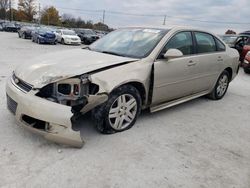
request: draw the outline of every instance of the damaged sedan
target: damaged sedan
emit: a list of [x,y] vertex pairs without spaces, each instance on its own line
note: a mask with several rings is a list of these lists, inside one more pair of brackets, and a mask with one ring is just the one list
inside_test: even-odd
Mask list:
[[134,125],[141,110],[148,109],[153,113],[202,96],[207,96],[214,100],[222,99],[226,93],[230,83],[238,73],[239,67],[239,56],[236,50],[230,48],[216,36],[210,33],[196,29],[184,28],[167,29],[163,28],[127,28],[114,31],[84,49],[78,49],[63,51],[30,60],[16,69],[8,81],[6,87],[8,108],[14,115],[20,125],[35,133],[42,135],[47,139],[58,143],[82,148],[84,141],[80,135],[80,131],[74,131],[72,127],[77,119],[88,112],[92,113],[93,120],[97,128],[101,133],[110,134],[128,130]]

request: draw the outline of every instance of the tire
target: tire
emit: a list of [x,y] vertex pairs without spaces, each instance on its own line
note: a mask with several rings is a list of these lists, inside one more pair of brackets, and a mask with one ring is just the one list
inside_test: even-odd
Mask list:
[[41,44],[40,40],[41,39],[37,38],[37,44]]
[[229,71],[224,70],[217,81],[215,86],[213,90],[208,96],[210,99],[214,100],[218,100],[222,99],[225,95],[228,89],[228,88],[230,81],[230,76],[228,72]]
[[250,74],[250,69],[244,68],[244,72],[247,74]]
[[26,39],[26,36],[24,32],[22,35],[22,39]]
[[21,38],[20,33],[18,33],[18,37]]
[[31,36],[31,41],[34,42],[34,38],[32,37]]
[[[117,132],[121,132],[129,129],[134,125],[137,119],[137,118],[141,111],[141,107],[142,103],[141,97],[137,89],[134,87],[130,85],[125,85],[118,88],[111,93],[107,102],[104,104],[96,108],[92,111],[92,117],[98,131],[104,134],[112,134]],[[126,104],[123,103],[125,102]],[[130,103],[132,104],[127,104]]]
[[64,39],[62,37],[61,42],[61,44],[65,45]]

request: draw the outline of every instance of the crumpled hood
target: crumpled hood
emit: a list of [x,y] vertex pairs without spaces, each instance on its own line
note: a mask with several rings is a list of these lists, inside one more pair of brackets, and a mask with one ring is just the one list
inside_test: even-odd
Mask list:
[[21,65],[15,71],[16,76],[22,80],[32,85],[36,88],[40,88],[50,83],[55,82],[61,80],[93,71],[102,68],[114,65],[121,63],[133,61],[138,60],[136,59],[122,57],[101,53],[88,50],[78,49],[71,50],[67,50],[59,52],[49,54],[41,56],[37,58],[29,60]]

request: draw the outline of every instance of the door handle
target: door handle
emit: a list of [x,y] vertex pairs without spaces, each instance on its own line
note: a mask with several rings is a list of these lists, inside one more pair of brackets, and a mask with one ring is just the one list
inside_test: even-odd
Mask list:
[[195,66],[197,63],[192,60],[191,59],[188,63],[188,66]]
[[217,60],[218,62],[222,62],[223,60],[223,59],[220,55]]

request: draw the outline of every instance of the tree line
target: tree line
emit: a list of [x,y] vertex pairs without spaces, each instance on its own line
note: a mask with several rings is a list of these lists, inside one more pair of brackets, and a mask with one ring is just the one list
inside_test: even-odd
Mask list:
[[96,23],[94,23],[90,20],[85,21],[81,17],[75,18],[73,15],[69,14],[64,14],[60,15],[59,11],[54,7],[52,6],[46,7],[39,11],[39,7],[36,6],[36,0],[18,0],[18,7],[19,8],[15,9],[12,7],[11,0],[0,0],[0,19],[8,19],[12,21],[28,22],[33,23],[40,23],[44,25],[50,25],[63,27],[76,28],[87,28],[100,30],[107,31],[112,30],[107,25],[100,22]]

